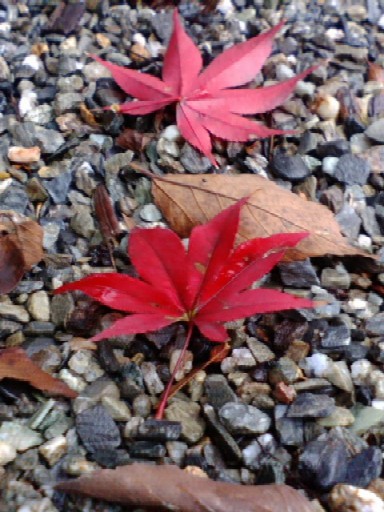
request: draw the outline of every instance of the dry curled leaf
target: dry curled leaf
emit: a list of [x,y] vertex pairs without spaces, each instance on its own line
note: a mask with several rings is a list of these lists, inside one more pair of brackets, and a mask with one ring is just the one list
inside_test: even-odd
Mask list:
[[122,148],[131,150],[137,152],[142,152],[149,143],[154,137],[151,133],[142,133],[130,128],[126,128],[116,139],[116,144]]
[[104,185],[101,184],[96,187],[93,198],[94,202],[95,213],[100,225],[100,230],[105,241],[108,242],[115,240],[116,238],[121,232],[120,226],[107,191]]
[[183,237],[188,237],[193,227],[214,217],[219,212],[245,195],[249,195],[249,199],[243,210],[239,232],[240,238],[247,240],[252,238],[269,236],[276,233],[307,232],[311,234],[295,248],[290,248],[287,252],[286,259],[292,260],[329,254],[342,256],[349,255],[372,256],[350,245],[340,232],[340,228],[331,211],[324,206],[314,202],[308,201],[262,177],[254,175],[210,175],[174,175],[171,180],[153,178],[153,193],[155,201],[173,230]]
[[137,506],[146,510],[183,512],[314,512],[310,502],[294,489],[286,485],[273,485],[245,486],[215,481],[191,475],[175,466],[166,465],[162,466],[152,466],[141,464],[134,464],[127,466],[121,466],[113,470],[102,470],[75,480],[61,483],[56,486],[57,490],[64,491],[132,506]]
[[34,221],[18,213],[11,211],[0,211],[0,293],[7,293],[15,287],[22,277],[23,273],[39,262],[43,257],[43,250],[42,245],[43,235],[43,231],[40,225]]
[[0,380],[7,378],[27,382],[35,388],[53,395],[61,395],[70,398],[77,398],[77,393],[60,380],[53,377],[43,370],[31,360],[23,349],[18,347],[10,347],[0,351]]

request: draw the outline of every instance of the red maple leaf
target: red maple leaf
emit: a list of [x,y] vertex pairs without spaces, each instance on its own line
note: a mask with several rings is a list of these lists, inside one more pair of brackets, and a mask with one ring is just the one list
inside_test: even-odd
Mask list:
[[[55,293],[79,290],[111,308],[131,313],[91,339],[95,341],[116,336],[154,331],[181,320],[189,325],[184,348],[178,361],[182,361],[195,325],[206,338],[216,342],[224,342],[229,338],[223,323],[255,314],[290,309],[313,307],[312,301],[275,290],[261,288],[249,289],[254,282],[259,280],[273,268],[282,258],[286,248],[294,246],[309,234],[303,233],[276,234],[266,238],[253,239],[235,246],[235,238],[238,230],[241,207],[247,202],[246,197],[223,211],[207,223],[194,228],[189,239],[189,247],[187,251],[181,240],[173,231],[163,228],[144,229],[138,227],[131,232],[129,243],[129,256],[141,279],[117,273],[95,274],[75,282],[63,285]],[[157,416],[161,417],[172,382],[172,375]]]
[[162,74],[162,80],[154,76],[118,66],[93,55],[91,56],[110,70],[116,83],[129,95],[139,100],[112,107],[123,114],[141,115],[153,112],[173,103],[177,103],[176,116],[177,124],[182,135],[188,142],[208,157],[213,164],[217,165],[213,155],[210,134],[231,141],[244,141],[292,132],[271,129],[241,116],[264,113],[283,103],[294,89],[298,81],[304,79],[314,68],[314,66],[296,76],[279,84],[257,89],[231,89],[249,83],[257,74],[272,51],[273,38],[283,25],[284,21],[264,33],[245,42],[235,45],[221,54],[202,72],[202,58],[198,48],[185,31],[175,9],[174,14],[174,29],[164,59]]

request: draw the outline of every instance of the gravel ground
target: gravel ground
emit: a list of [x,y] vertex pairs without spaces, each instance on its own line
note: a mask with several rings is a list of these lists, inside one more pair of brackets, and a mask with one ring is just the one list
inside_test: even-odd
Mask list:
[[[0,210],[11,210],[37,219],[44,230],[45,261],[33,268],[9,295],[0,296],[0,330],[2,347],[22,345],[36,362],[80,393],[77,399],[50,398],[14,382],[0,383],[0,436],[1,512],[122,511],[119,506],[65,496],[51,491],[55,481],[80,475],[98,467],[111,467],[136,461],[199,466],[215,479],[246,484],[285,482],[297,488],[330,512],[345,511],[347,497],[358,512],[366,496],[368,512],[384,511],[383,484],[381,480],[384,427],[384,265],[384,158],[384,56],[384,4],[379,0],[352,2],[337,0],[319,2],[259,0],[225,0],[211,13],[203,13],[198,3],[182,2],[178,8],[188,31],[201,50],[206,64],[228,47],[260,33],[285,17],[287,24],[276,40],[275,50],[254,85],[287,79],[316,62],[328,61],[297,86],[295,95],[267,119],[276,128],[301,130],[299,135],[248,144],[215,142],[214,152],[223,173],[260,173],[285,188],[331,208],[350,242],[379,256],[377,260],[327,257],[280,265],[270,278],[279,285],[329,302],[313,311],[259,316],[231,326],[232,349],[225,361],[202,372],[168,404],[166,419],[180,422],[180,427],[151,421],[156,402],[169,376],[169,356],[179,347],[185,333],[169,329],[152,336],[132,336],[100,343],[96,350],[82,341],[116,318],[114,314],[79,294],[52,296],[52,288],[94,272],[131,271],[125,248],[131,225],[150,226],[162,222],[162,215],[152,201],[150,180],[132,171],[132,161],[160,174],[214,172],[210,162],[178,137],[171,112],[165,116],[125,117],[100,109],[125,99],[105,68],[87,56],[93,52],[113,62],[158,75],[172,27],[171,9],[132,8],[126,1],[91,0],[60,5],[55,0],[0,1]],[[105,185],[122,226],[122,233],[112,253],[103,241],[93,207],[92,194],[99,183]],[[197,338],[191,354],[196,366],[207,358],[208,342]],[[119,138],[124,129],[133,129],[143,136]],[[377,493],[361,493],[368,486]]]

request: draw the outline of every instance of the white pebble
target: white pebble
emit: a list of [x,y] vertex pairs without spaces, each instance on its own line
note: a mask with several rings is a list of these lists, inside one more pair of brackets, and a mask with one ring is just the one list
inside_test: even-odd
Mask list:
[[369,361],[365,359],[361,359],[352,363],[351,368],[351,376],[354,383],[358,385],[363,385],[366,381],[368,376],[372,370],[373,366]]
[[27,56],[26,56],[22,62],[22,65],[28,66],[37,71],[42,65],[40,58],[37,55],[31,54]]
[[309,376],[312,374],[317,377],[321,377],[325,374],[329,367],[330,360],[328,356],[320,353],[316,353],[311,356],[306,358],[305,357],[306,366],[309,372]]
[[6,442],[2,441],[0,441],[0,466],[3,466],[12,461],[16,458],[17,452],[15,448],[11,445]]

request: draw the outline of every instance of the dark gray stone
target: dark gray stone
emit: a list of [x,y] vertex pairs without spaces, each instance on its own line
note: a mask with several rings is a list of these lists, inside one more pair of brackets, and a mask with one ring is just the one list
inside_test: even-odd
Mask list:
[[339,181],[348,185],[355,185],[353,184],[363,185],[367,182],[371,169],[370,164],[365,160],[355,155],[351,154],[346,154],[339,158],[334,175],[335,179]]
[[308,257],[306,260],[287,263],[283,263],[279,265],[280,276],[284,285],[293,287],[302,288],[309,287],[313,285],[319,285],[320,283],[315,270],[311,263]]
[[100,405],[95,405],[97,406],[85,410],[76,417],[76,430],[83,444],[88,452],[95,453],[104,450],[109,450],[118,447],[121,443],[121,439],[120,432],[115,422],[105,408]]
[[344,442],[330,433],[327,433],[320,436],[315,440],[307,444],[299,458],[299,473],[302,479],[312,486],[325,490],[329,489],[338,483],[344,482],[346,477],[348,460],[348,451]]
[[225,460],[230,464],[238,464],[242,459],[242,452],[234,439],[228,431],[224,427],[218,419],[214,409],[212,406],[208,404],[204,406],[204,414],[208,427],[213,432],[213,438],[225,457]]
[[161,444],[143,440],[144,441],[136,441],[129,446],[129,452],[132,457],[136,457],[152,459],[163,458],[166,454],[166,450],[165,446]]
[[178,440],[181,434],[181,426],[180,422],[174,421],[159,420],[153,419],[149,419],[140,425],[138,429],[137,438],[144,439],[160,440],[169,441]]
[[317,154],[320,158],[324,158],[330,156],[336,157],[340,157],[345,154],[349,153],[350,149],[350,145],[348,141],[343,139],[336,139],[338,140],[329,141],[319,144],[317,148]]
[[278,177],[292,181],[301,180],[309,176],[311,172],[300,155],[289,155],[281,151],[277,151],[274,156],[272,162],[272,168],[274,172]]
[[205,392],[207,396],[207,402],[213,406],[217,410],[221,408],[224,405],[229,402],[237,402],[237,397],[235,393],[229,385],[227,379],[223,375],[217,374],[212,374],[207,377],[204,384],[205,388]]
[[363,450],[349,461],[348,463],[345,482],[358,487],[367,487],[372,481],[380,476],[383,463],[382,458],[382,454],[380,448],[373,446],[371,446]]

